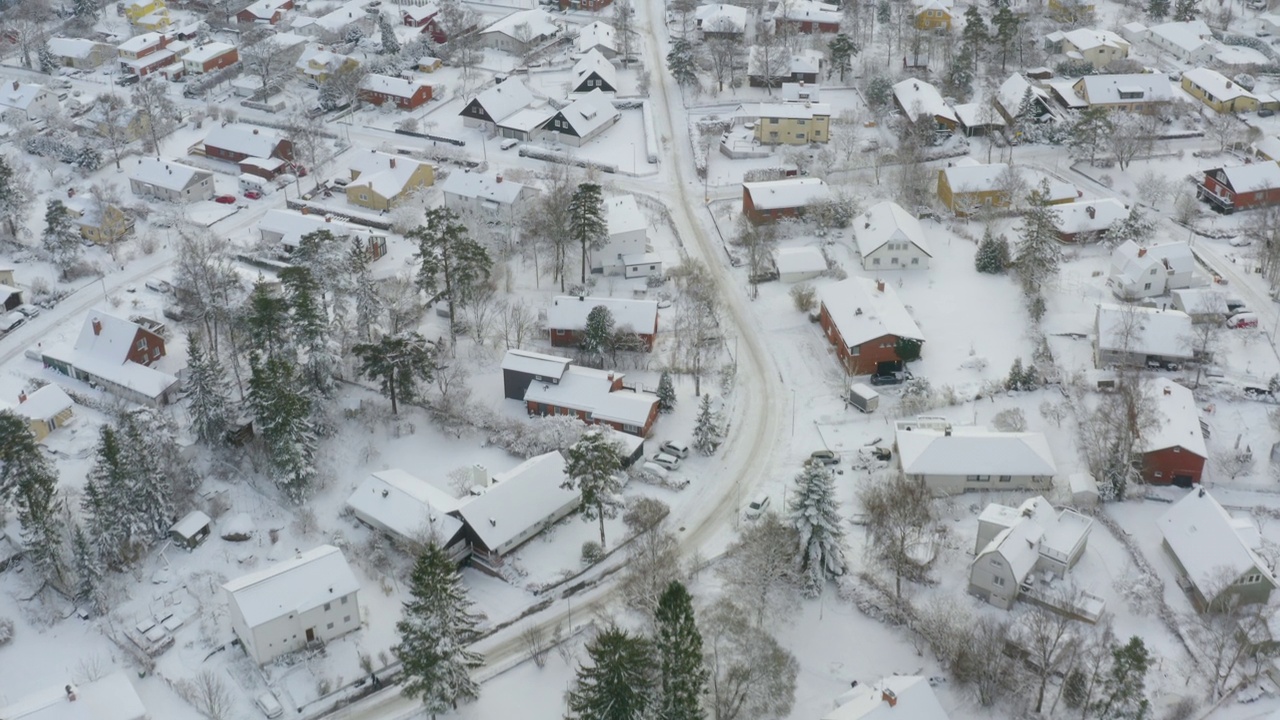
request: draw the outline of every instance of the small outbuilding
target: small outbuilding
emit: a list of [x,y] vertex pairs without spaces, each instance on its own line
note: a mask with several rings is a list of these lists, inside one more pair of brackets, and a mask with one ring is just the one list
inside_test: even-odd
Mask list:
[[775,251],[774,258],[780,281],[789,283],[805,281],[818,277],[828,269],[825,257],[819,248],[811,246],[782,248]]
[[175,544],[190,550],[200,545],[211,533],[211,519],[206,513],[197,510],[189,513],[172,526],[169,531],[170,537]]
[[1074,473],[1069,476],[1069,485],[1073,505],[1080,509],[1089,509],[1094,508],[1099,504],[1100,498],[1097,483],[1093,476],[1087,473]]

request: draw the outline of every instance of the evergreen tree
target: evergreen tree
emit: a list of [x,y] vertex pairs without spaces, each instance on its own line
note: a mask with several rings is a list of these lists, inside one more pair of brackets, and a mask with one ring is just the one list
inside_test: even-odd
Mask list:
[[944,78],[944,85],[949,95],[957,97],[966,97],[970,94],[974,77],[975,51],[967,45],[962,44],[953,61],[947,68]]
[[127,506],[137,538],[149,544],[166,537],[175,517],[175,498],[185,495],[196,487],[197,482],[188,462],[183,458],[177,444],[175,428],[168,417],[151,408],[139,408],[125,412],[119,419],[117,435],[128,480],[128,499]]
[[0,411],[0,504],[13,497],[27,556],[45,580],[61,580],[63,567],[60,512],[62,503],[57,494],[57,476],[55,470],[41,450],[25,419],[10,411]]
[[103,610],[103,602],[101,586],[103,575],[102,564],[97,552],[80,525],[75,525],[72,536],[72,555],[77,580],[74,599],[78,602],[87,604],[95,615]]
[[690,594],[682,583],[672,580],[659,600],[655,616],[657,631],[654,647],[660,678],[658,685],[657,716],[663,720],[702,720],[701,698],[706,686],[708,675],[702,659],[703,646],[702,637],[696,623]]
[[805,595],[816,597],[821,595],[826,580],[843,575],[846,570],[844,551],[844,536],[835,489],[833,476],[827,468],[817,463],[809,463],[796,478],[796,485],[790,522],[799,535],[799,563]]
[[1069,132],[1068,143],[1072,156],[1078,159],[1088,160],[1092,164],[1111,136],[1113,129],[1108,108],[1098,105],[1093,105],[1080,112]]
[[455,709],[458,702],[478,698],[479,689],[470,672],[482,664],[482,658],[467,648],[480,636],[476,629],[480,618],[473,612],[455,565],[435,543],[429,543],[417,559],[410,580],[411,599],[404,604],[403,616],[396,626],[401,641],[392,650],[402,663],[405,676],[404,694],[421,699],[425,710],[432,716]]
[[284,286],[286,300],[290,310],[290,334],[304,357],[303,372],[308,387],[322,395],[329,395],[334,385],[334,379],[340,371],[341,359],[331,338],[327,312],[318,304],[318,296],[321,292],[311,271],[304,267],[290,267],[281,271],[280,278]]
[[1101,241],[1105,246],[1113,248],[1127,241],[1132,241],[1140,246],[1145,246],[1155,235],[1155,225],[1142,211],[1139,205],[1135,203],[1126,218],[1115,224],[1103,233]]
[[82,504],[88,523],[88,532],[97,556],[110,568],[119,569],[131,562],[133,538],[137,530],[134,515],[129,507],[129,472],[115,428],[105,424],[100,430],[95,453],[95,461],[86,479]]
[[844,82],[846,73],[851,71],[852,59],[860,53],[860,48],[848,35],[842,32],[837,34],[833,40],[828,44],[829,55],[832,69],[839,71],[840,83]]
[[43,235],[43,245],[53,262],[59,269],[62,276],[66,277],[68,271],[73,267],[80,256],[82,249],[81,235],[73,222],[69,211],[61,200],[54,199],[48,202],[45,217],[46,225]]
[[723,432],[718,415],[712,408],[710,394],[701,396],[698,414],[696,420],[694,432],[694,447],[701,454],[707,456],[714,454],[723,439]]
[[1148,0],[1146,11],[1149,17],[1155,20],[1162,20],[1167,17],[1170,11],[1170,0]]
[[615,326],[615,322],[611,311],[605,306],[599,305],[589,311],[579,345],[579,351],[586,364],[601,367],[604,353],[612,342]]
[[972,62],[971,71],[976,75],[981,58],[990,41],[990,33],[977,3],[969,6],[964,15],[965,25],[961,33],[962,52],[967,54]]
[[1173,21],[1178,22],[1187,22],[1195,20],[1199,16],[1200,11],[1197,5],[1197,0],[1176,0],[1173,11]]
[[385,55],[398,55],[402,49],[393,27],[384,15],[379,14],[379,22],[381,38],[381,53]]
[[382,310],[382,302],[377,293],[372,276],[369,270],[369,253],[359,238],[354,238],[350,249],[347,255],[349,268],[352,275],[352,286],[355,303],[357,334],[361,341],[366,342],[370,340],[372,331]]
[[284,358],[262,357],[255,353],[250,356],[251,375],[249,383],[248,403],[254,414],[255,425],[266,449],[268,458],[278,485],[296,502],[301,502],[307,495],[315,479],[316,432],[311,418],[313,405],[300,387],[301,383],[295,374],[293,362]]
[[922,341],[914,338],[899,337],[895,343],[895,353],[901,362],[908,363],[919,359],[922,351]]
[[1034,367],[1024,365],[1021,358],[1015,358],[1011,366],[1008,376],[1005,381],[1005,388],[1010,391],[1018,392],[1035,390],[1040,384]]
[[1093,705],[1096,716],[1102,720],[1142,720],[1150,714],[1150,702],[1145,696],[1145,679],[1150,663],[1150,656],[1141,638],[1133,635],[1126,644],[1113,647],[1110,667],[1102,679],[1103,685],[1100,699]]
[[1027,208],[1022,217],[1021,237],[1012,265],[1022,282],[1025,294],[1029,297],[1040,296],[1043,285],[1057,275],[1062,258],[1056,227],[1059,214],[1049,204],[1049,188],[1047,179],[1042,181],[1040,186],[1029,194]]
[[677,400],[676,393],[671,375],[667,369],[662,371],[656,393],[658,398],[659,406],[660,413],[669,413],[673,411]]
[[190,401],[188,408],[196,437],[207,445],[214,446],[223,444],[229,426],[230,402],[229,388],[222,367],[215,354],[206,352],[198,333],[192,331],[188,336],[188,373],[185,385]]
[[693,47],[686,39],[678,38],[672,41],[671,48],[667,56],[668,68],[678,85],[682,86],[695,85],[698,81],[695,60],[695,52]]
[[648,716],[654,682],[651,670],[652,657],[649,644],[644,638],[634,636],[614,626],[603,631],[586,646],[591,665],[581,664],[577,671],[576,688],[569,693],[568,705],[574,720],[642,720]]
[[17,231],[17,223],[25,207],[28,197],[19,184],[7,157],[0,154],[0,217],[3,221],[10,237],[16,237]]
[[616,517],[619,506],[618,497],[622,486],[619,474],[622,457],[618,446],[597,427],[586,431],[578,441],[567,449],[566,481],[562,485],[565,489],[576,490],[582,495],[580,511],[585,521],[598,520],[601,548],[606,545],[604,519]]
[[601,186],[594,183],[581,183],[573,194],[569,206],[569,231],[571,240],[579,244],[581,251],[581,281],[585,286],[586,280],[588,255],[590,251],[597,250],[608,240],[608,227],[604,212],[604,205]]
[[893,96],[892,82],[886,77],[882,75],[876,75],[868,81],[864,94],[868,104],[874,109],[882,108],[889,104]]
[[1084,672],[1078,667],[1071,670],[1065,680],[1062,690],[1062,699],[1067,708],[1078,709],[1084,704],[1088,693],[1088,681]]
[[47,45],[42,45],[38,52],[38,60],[41,71],[51,75],[57,72],[60,67],[59,60],[52,52]]
[[1020,20],[1006,4],[999,8],[993,17],[992,22],[994,33],[992,39],[1000,50],[1001,72],[1005,71],[1009,52],[1015,45],[1017,38]]
[[288,321],[288,303],[283,297],[269,287],[261,278],[254,286],[249,298],[248,311],[245,318],[248,329],[251,352],[264,355],[268,358],[276,358],[285,354],[291,347],[291,339],[288,332],[290,325]]
[[[289,255],[290,264],[308,269],[314,282],[314,292],[321,308],[321,315],[327,317],[332,307],[335,317],[341,314],[341,304],[336,299],[341,295],[348,295],[353,289],[350,273],[356,269],[349,248],[343,245],[342,240],[323,228],[300,237],[297,247]],[[368,251],[358,237],[353,237],[353,244],[364,251],[363,261],[366,268],[368,263]]]
[[78,20],[86,25],[91,25],[97,22],[100,9],[100,4],[95,0],[75,0],[73,7],[73,16]]
[[456,339],[456,313],[459,306],[464,305],[490,277],[492,262],[484,247],[471,238],[465,225],[460,222],[457,214],[447,208],[434,208],[427,211],[424,224],[409,232],[406,237],[418,243],[419,250],[415,257],[420,262],[415,281],[431,300],[446,298],[449,303],[450,339]]
[[979,245],[975,258],[975,267],[980,273],[997,274],[1004,272],[1009,263],[1009,247],[1008,240],[1002,235],[996,238],[988,226]]
[[384,336],[378,343],[360,344],[353,347],[352,352],[361,362],[359,371],[364,377],[381,382],[381,393],[391,400],[393,415],[398,414],[398,401],[411,402],[418,398],[418,383],[432,380],[436,359],[436,350],[426,339],[416,332]]

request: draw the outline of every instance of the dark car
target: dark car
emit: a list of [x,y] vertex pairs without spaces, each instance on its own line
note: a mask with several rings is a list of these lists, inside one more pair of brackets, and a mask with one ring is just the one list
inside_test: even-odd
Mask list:
[[116,80],[116,84],[120,86],[127,86],[135,84],[140,81],[140,76],[136,75],[125,75]]
[[874,386],[894,385],[903,383],[912,378],[911,373],[904,371],[894,371],[890,372],[879,372],[870,376],[870,384]]

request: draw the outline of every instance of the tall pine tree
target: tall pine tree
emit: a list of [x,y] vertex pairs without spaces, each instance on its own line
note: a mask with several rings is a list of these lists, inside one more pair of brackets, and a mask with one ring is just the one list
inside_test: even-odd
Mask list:
[[331,336],[328,311],[320,305],[321,290],[312,272],[304,267],[290,267],[279,273],[290,310],[291,334],[302,356],[303,374],[308,388],[314,391],[316,395],[326,396],[331,392],[341,368],[341,360]]
[[709,676],[702,659],[703,646],[702,637],[696,624],[691,597],[684,585],[678,581],[672,581],[660,598],[655,616],[657,631],[654,647],[660,675],[658,686],[658,717],[664,720],[701,720],[704,716],[700,703]]
[[398,413],[398,402],[411,402],[417,399],[419,382],[427,382],[432,379],[436,360],[436,349],[416,331],[384,336],[378,343],[359,344],[353,347],[352,352],[361,362],[359,371],[364,377],[381,382],[381,393],[391,400],[393,415]]
[[612,626],[600,633],[586,648],[591,665],[581,664],[578,669],[575,689],[570,692],[568,701],[571,717],[577,720],[642,720],[648,717],[654,681],[651,669],[652,659],[648,641]]
[[251,371],[248,400],[255,417],[255,425],[264,444],[277,483],[295,502],[301,502],[308,494],[315,480],[316,433],[311,418],[311,403],[294,371],[294,363],[282,358],[263,358],[254,353],[250,359]]
[[1147,15],[1154,20],[1162,20],[1167,17],[1170,11],[1170,0],[1149,0],[1146,9]]
[[82,250],[81,236],[73,221],[68,209],[61,200],[54,199],[48,202],[45,217],[46,224],[43,236],[43,247],[64,278],[79,258]]
[[617,516],[618,504],[617,498],[622,487],[619,472],[621,465],[621,453],[617,445],[606,437],[598,427],[586,431],[581,438],[567,449],[566,481],[561,485],[568,490],[577,490],[581,495],[580,511],[585,521],[598,520],[601,546],[606,546],[604,519]]
[[61,580],[63,576],[61,522],[58,516],[63,504],[57,495],[57,474],[41,450],[25,419],[10,411],[0,411],[0,504],[10,497],[14,498],[27,556],[45,580]]
[[230,403],[229,386],[220,363],[214,353],[206,351],[198,333],[192,331],[188,336],[188,376],[185,384],[190,402],[188,408],[192,422],[192,428],[199,440],[210,446],[220,445],[224,442],[229,425]]
[[820,596],[827,579],[842,576],[846,571],[844,535],[832,473],[824,466],[811,461],[797,477],[791,513],[791,522],[799,537],[799,549],[798,556],[804,591],[810,597]]
[[367,342],[371,339],[373,330],[382,311],[382,302],[377,292],[369,267],[369,252],[359,238],[354,238],[347,255],[348,264],[351,274],[351,283],[355,304],[357,337],[363,342]]
[[261,278],[254,286],[250,296],[245,320],[248,328],[251,351],[273,359],[288,355],[292,347],[289,331],[291,327],[288,315],[289,310],[288,302]]
[[1028,197],[1028,206],[1022,217],[1021,238],[1012,264],[1023,284],[1024,292],[1028,297],[1041,296],[1041,287],[1057,276],[1062,257],[1057,231],[1058,214],[1049,203],[1050,189],[1046,178],[1037,189],[1032,190]]
[[138,539],[150,544],[167,536],[169,528],[175,519],[174,500],[178,493],[183,493],[195,487],[187,464],[178,451],[173,427],[167,417],[150,408],[139,408],[126,412],[121,416],[117,433],[128,478],[128,511],[134,519]]
[[702,395],[694,431],[694,447],[701,454],[707,456],[714,454],[723,438],[723,432],[718,415],[712,408],[710,395]]
[[103,610],[102,583],[103,573],[102,562],[95,547],[90,541],[80,525],[75,525],[72,535],[72,553],[77,582],[74,593],[76,602],[85,603],[95,616]]
[[405,236],[418,244],[416,281],[420,289],[432,300],[447,299],[449,303],[450,338],[455,341],[457,334],[457,312],[489,279],[493,264],[486,249],[471,237],[467,228],[453,211],[447,208],[434,208],[427,211],[424,224],[412,230]]
[[400,53],[401,46],[393,27],[387,19],[385,15],[379,15],[379,23],[381,39],[381,53],[385,55],[396,55]]
[[1199,16],[1200,12],[1197,4],[1197,0],[1176,0],[1173,11],[1173,20],[1176,22],[1187,22],[1195,20]]
[[985,231],[975,256],[975,268],[982,273],[995,274],[1004,273],[1010,261],[1010,254],[1008,240],[1002,235],[998,237],[993,235],[992,230],[988,227]]
[[129,469],[115,428],[105,424],[100,430],[94,461],[86,480],[82,505],[87,520],[89,536],[98,558],[110,568],[119,569],[133,561],[133,539],[139,530],[136,519],[129,506],[130,496],[130,484]]
[[656,392],[658,399],[660,413],[669,413],[674,410],[676,403],[676,393],[671,373],[667,370],[662,371]]
[[1145,693],[1145,678],[1149,668],[1151,657],[1141,638],[1133,635],[1126,644],[1113,646],[1110,666],[1102,679],[1101,698],[1093,705],[1094,715],[1102,720],[1142,720],[1150,715],[1150,702]]
[[608,237],[608,226],[605,218],[604,205],[601,186],[594,183],[583,183],[575,190],[569,205],[569,229],[571,239],[580,245],[581,255],[581,282],[585,287],[589,253],[602,247]]
[[609,308],[603,305],[598,305],[588,312],[586,323],[579,342],[579,352],[584,363],[590,366],[599,367],[603,365],[604,354],[610,345],[614,334],[615,320]]
[[458,702],[475,699],[480,691],[470,672],[482,664],[482,658],[467,648],[479,637],[476,629],[479,619],[470,609],[470,604],[455,565],[437,545],[430,543],[419,556],[411,576],[410,600],[405,603],[402,618],[396,626],[401,641],[392,650],[403,665],[405,677],[404,694],[422,699],[424,708],[432,717],[455,708]]

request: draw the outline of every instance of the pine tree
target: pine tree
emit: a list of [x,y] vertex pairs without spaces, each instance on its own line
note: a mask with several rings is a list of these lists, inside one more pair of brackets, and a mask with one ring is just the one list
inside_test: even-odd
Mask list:
[[1038,189],[1032,190],[1028,198],[1028,206],[1022,217],[1021,240],[1012,264],[1023,285],[1024,293],[1029,297],[1040,296],[1042,286],[1057,275],[1062,258],[1057,232],[1058,213],[1049,205],[1049,186],[1046,178]]
[[46,225],[43,235],[43,247],[49,254],[52,261],[59,269],[62,276],[66,277],[68,271],[73,267],[80,256],[82,249],[81,236],[74,224],[69,211],[61,200],[54,199],[48,202],[45,217]]
[[179,493],[195,487],[190,469],[178,450],[174,428],[167,417],[150,408],[140,408],[124,413],[120,418],[117,434],[122,459],[128,479],[126,505],[137,538],[149,544],[166,537],[174,518],[174,497]]
[[1066,707],[1073,709],[1080,708],[1085,702],[1088,691],[1088,681],[1084,672],[1078,667],[1071,670],[1065,680],[1062,690],[1062,699]]
[[581,183],[573,194],[569,206],[569,230],[571,240],[579,244],[581,251],[581,282],[586,285],[587,263],[589,252],[601,248],[608,238],[608,226],[605,217],[601,186],[594,183]]
[[1100,105],[1092,105],[1079,113],[1069,132],[1068,145],[1074,158],[1087,160],[1092,164],[1096,159],[1100,151],[1106,144],[1113,130],[1108,108]]
[[303,371],[307,386],[321,395],[328,395],[334,385],[334,378],[340,372],[341,360],[331,339],[328,314],[319,304],[320,289],[312,272],[306,267],[291,267],[282,270],[279,276],[284,287],[286,300],[289,309],[290,334],[303,356]]
[[456,708],[458,702],[478,698],[479,689],[470,672],[482,664],[482,658],[467,648],[479,637],[476,627],[480,619],[473,612],[455,565],[435,543],[429,543],[418,558],[410,579],[411,599],[404,604],[403,616],[396,626],[401,641],[392,650],[402,663],[405,676],[404,694],[421,699],[425,710],[433,717]]
[[1142,720],[1148,716],[1151,702],[1145,697],[1145,679],[1150,663],[1150,656],[1141,638],[1133,635],[1126,644],[1113,647],[1110,667],[1104,676],[1100,699],[1094,705],[1094,713],[1102,720]]
[[616,517],[619,506],[617,498],[622,486],[619,474],[622,457],[618,446],[598,428],[592,428],[567,450],[566,480],[561,486],[566,489],[576,490],[582,495],[580,511],[585,521],[598,520],[601,547],[606,546],[604,519]]
[[694,431],[694,447],[701,454],[707,456],[713,455],[723,439],[723,430],[720,426],[720,419],[712,408],[710,395],[702,395]]
[[860,47],[845,33],[838,33],[828,45],[831,68],[839,71],[840,83],[844,82],[846,73],[851,71],[852,59],[860,53]]
[[1108,247],[1114,248],[1126,241],[1132,241],[1140,246],[1144,246],[1153,238],[1155,231],[1155,225],[1142,211],[1139,205],[1135,203],[1126,217],[1105,231],[1102,236],[1101,242]]
[[29,198],[20,186],[7,157],[0,154],[0,217],[3,221],[10,237],[16,237],[17,231],[17,223]]
[[1155,20],[1162,20],[1167,17],[1170,11],[1170,0],[1148,0],[1146,11],[1148,16]]
[[992,274],[999,274],[1004,272],[1009,263],[1009,245],[1007,239],[1002,235],[996,238],[988,226],[975,255],[975,266],[978,272]]
[[973,64],[971,70],[976,76],[981,57],[990,42],[990,33],[977,3],[969,6],[964,15],[965,25],[961,33],[962,52],[966,52]]
[[944,83],[949,95],[957,97],[966,97],[970,94],[975,73],[974,67],[976,63],[974,50],[967,45],[962,44],[953,61],[947,68]]
[[75,525],[72,536],[72,554],[77,581],[74,600],[87,604],[95,615],[103,610],[103,602],[101,586],[103,575],[102,563],[95,548],[90,542],[80,525]]
[[581,664],[577,670],[576,687],[569,695],[568,704],[574,720],[641,720],[646,717],[650,707],[654,681],[651,669],[652,658],[649,644],[644,638],[634,636],[614,626],[603,631],[585,647],[592,665]]
[[38,52],[38,60],[41,71],[51,75],[57,72],[60,67],[59,60],[52,52],[47,45],[42,45]]
[[846,570],[844,551],[844,535],[832,473],[827,468],[817,463],[809,463],[796,478],[796,485],[791,515],[791,523],[799,535],[799,551],[798,556],[804,591],[810,598],[821,595],[826,580],[843,575]]
[[427,211],[424,224],[407,233],[406,237],[418,243],[419,251],[414,255],[419,264],[415,282],[432,301],[442,298],[449,301],[450,339],[456,339],[457,312],[490,277],[492,262],[485,248],[470,237],[467,227],[461,223],[456,213],[447,208],[434,208]]
[[95,0],[75,0],[73,7],[73,16],[78,20],[87,25],[91,25],[97,22],[100,9],[100,4]]
[[199,440],[210,446],[222,445],[229,425],[230,401],[229,387],[220,363],[213,353],[206,353],[198,333],[192,331],[188,336],[188,373],[185,385],[190,399],[188,410],[191,416],[193,430]]
[[919,359],[922,351],[922,341],[918,339],[905,337],[900,337],[896,340],[894,348],[896,356],[904,363],[908,363]]
[[1009,51],[1013,48],[1016,41],[1020,22],[1018,16],[1013,13],[1009,7],[1005,5],[1000,7],[993,17],[992,22],[994,33],[993,40],[1000,50],[1001,72],[1005,72]]
[[672,41],[671,48],[667,56],[668,68],[678,85],[683,86],[695,85],[698,81],[695,60],[695,51],[692,45],[686,40],[682,38],[678,38]]
[[369,267],[369,253],[359,238],[353,238],[351,247],[347,255],[348,263],[352,277],[351,281],[355,302],[357,332],[359,339],[367,343],[370,339],[372,331],[382,310],[382,302],[377,293]]
[[586,323],[579,344],[579,352],[588,365],[601,367],[604,353],[611,343],[613,338],[615,323],[612,313],[606,306],[600,305],[591,309],[587,316]]
[[1005,388],[1010,391],[1017,392],[1034,390],[1040,385],[1034,367],[1024,365],[1021,358],[1015,358],[1005,381]]
[[657,689],[659,693],[657,700],[658,717],[664,720],[702,720],[701,698],[706,686],[708,675],[702,659],[703,646],[702,637],[695,620],[691,597],[684,585],[678,581],[671,581],[659,600],[655,616],[657,631],[654,647],[660,678]]
[[385,15],[379,15],[379,22],[381,37],[381,53],[385,55],[398,55],[402,49],[393,27],[387,19]]
[[255,425],[264,444],[277,483],[295,502],[301,502],[310,490],[315,478],[316,433],[311,419],[312,409],[310,400],[303,392],[291,361],[280,358],[262,357],[255,353],[250,356],[251,374],[249,384],[248,403],[254,414]]
[[55,470],[39,447],[25,419],[10,411],[0,411],[0,504],[8,497],[13,497],[28,558],[46,580],[61,580],[63,571],[60,511],[63,505],[57,494],[58,477]]
[[88,522],[88,533],[97,555],[109,568],[120,569],[131,561],[133,539],[137,530],[134,516],[129,507],[129,471],[121,449],[116,431],[111,425],[105,425],[100,429],[94,464],[87,475],[82,506]]
[[1187,22],[1195,20],[1199,16],[1200,11],[1197,5],[1197,0],[1176,0],[1173,11],[1173,21],[1178,22]]
[[288,321],[288,302],[261,279],[254,286],[249,298],[249,305],[245,320],[249,335],[250,351],[272,358],[279,357],[288,353],[292,342],[288,332],[291,325]]
[[663,370],[659,382],[656,392],[658,399],[660,413],[669,413],[673,411],[675,407],[677,399],[672,377],[668,370]]
[[418,398],[418,383],[432,380],[436,359],[436,349],[416,332],[385,336],[377,343],[355,345],[351,350],[361,363],[359,371],[364,377],[381,382],[381,393],[391,400],[393,415],[398,414],[398,401],[411,402]]

